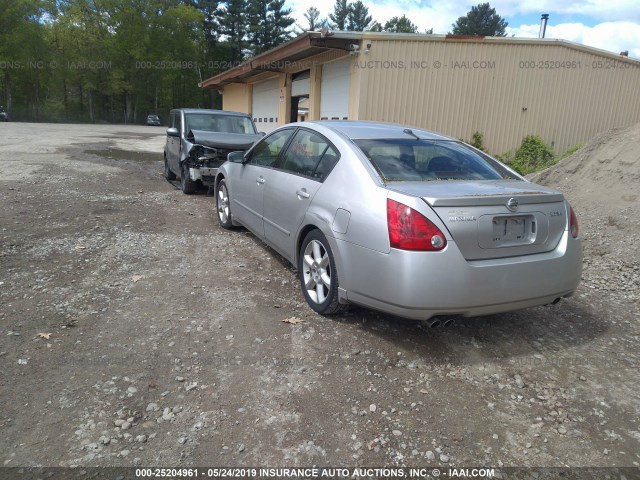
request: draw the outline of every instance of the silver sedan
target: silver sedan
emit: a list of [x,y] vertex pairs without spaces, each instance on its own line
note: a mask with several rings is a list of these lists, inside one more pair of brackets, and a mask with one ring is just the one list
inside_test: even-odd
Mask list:
[[529,182],[497,160],[457,140],[427,131],[382,123],[331,121],[288,124],[269,134],[245,153],[233,152],[219,170],[215,184],[217,213],[221,226],[228,229],[241,224],[297,267],[303,293],[310,307],[320,314],[334,314],[350,303],[413,319],[427,319],[433,316],[454,314],[476,316],[553,303],[572,294],[579,284],[582,266],[582,250],[576,215],[561,193]]

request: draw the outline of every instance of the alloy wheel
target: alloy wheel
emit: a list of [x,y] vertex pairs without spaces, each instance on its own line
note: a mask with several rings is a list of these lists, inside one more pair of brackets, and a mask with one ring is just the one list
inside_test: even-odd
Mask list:
[[311,300],[317,304],[321,304],[326,300],[331,288],[331,272],[330,259],[327,250],[321,242],[314,239],[308,243],[304,251],[303,262],[303,272],[304,286]]

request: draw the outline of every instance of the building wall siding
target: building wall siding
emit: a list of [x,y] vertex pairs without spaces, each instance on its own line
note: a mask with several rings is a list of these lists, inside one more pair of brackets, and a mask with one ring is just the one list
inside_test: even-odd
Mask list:
[[476,130],[483,133],[487,150],[497,154],[516,149],[525,135],[538,134],[559,153],[576,144],[585,142],[601,131],[640,122],[640,70],[638,63],[609,55],[601,55],[554,42],[527,43],[490,41],[425,41],[364,38],[359,55],[353,57],[352,69],[359,81],[354,119],[383,121],[409,124],[468,140]]
[[251,85],[236,83],[238,84],[230,84],[225,86],[223,90],[223,110],[236,111],[251,114],[252,96],[252,87]]

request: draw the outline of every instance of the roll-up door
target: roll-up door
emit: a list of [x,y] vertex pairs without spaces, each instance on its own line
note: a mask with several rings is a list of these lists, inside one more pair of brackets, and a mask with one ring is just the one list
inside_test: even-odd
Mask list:
[[279,94],[278,78],[269,80],[253,85],[252,104],[252,115],[258,131],[268,133],[278,127],[278,116]]
[[320,110],[320,117],[324,120],[343,120],[348,119],[350,78],[350,69],[351,59],[347,58],[324,64],[322,68]]

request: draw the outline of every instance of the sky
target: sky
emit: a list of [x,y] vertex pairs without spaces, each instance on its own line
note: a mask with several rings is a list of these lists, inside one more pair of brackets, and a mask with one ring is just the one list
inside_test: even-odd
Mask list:
[[[530,0],[526,2],[519,0],[494,0],[489,3],[509,24],[507,30],[508,36],[538,38],[541,14],[546,13],[550,15],[545,37],[567,40],[615,53],[627,50],[630,57],[640,59],[640,0]],[[477,0],[472,3],[450,2],[439,0],[363,0],[373,18],[383,24],[393,16],[400,16],[404,14],[423,31],[432,28],[436,34],[445,34],[450,32],[452,25],[460,16],[464,16],[472,7],[485,0]],[[303,14],[311,5],[319,9],[323,18],[333,11],[334,0],[327,0],[320,2],[313,0],[288,0],[286,5],[293,10],[293,15],[299,26],[307,25]]]

